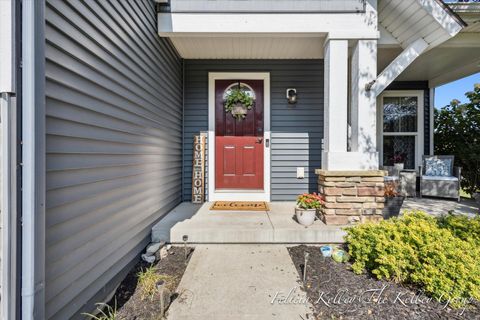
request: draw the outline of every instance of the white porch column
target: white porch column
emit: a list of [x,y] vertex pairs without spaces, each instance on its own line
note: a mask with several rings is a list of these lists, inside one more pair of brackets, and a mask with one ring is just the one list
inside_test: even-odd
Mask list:
[[347,153],[347,116],[348,82],[348,40],[338,40],[330,39],[325,43],[324,54],[324,148],[322,156],[322,168],[326,170],[336,170],[335,165],[337,158]]
[[374,92],[365,90],[366,84],[376,79],[377,47],[376,40],[359,40],[353,51],[351,65],[351,115],[352,129],[351,150],[347,152],[347,118],[348,92],[348,45],[347,40],[338,40],[330,39],[325,45],[325,55],[324,124],[324,151],[322,155],[322,170],[377,170],[379,165],[377,148],[376,125],[376,96]]
[[367,170],[378,169],[377,135],[376,120],[377,111],[376,102],[376,96],[374,92],[366,90],[366,85],[377,77],[377,40],[358,40],[358,41],[353,51],[351,65],[351,117],[352,126],[351,151],[352,151],[351,160],[355,159],[356,166],[353,169]]

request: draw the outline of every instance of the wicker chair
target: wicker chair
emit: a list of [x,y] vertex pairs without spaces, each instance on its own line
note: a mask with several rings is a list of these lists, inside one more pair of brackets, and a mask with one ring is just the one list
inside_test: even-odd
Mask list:
[[[453,198],[460,202],[461,167],[453,167],[454,161],[454,156],[446,155],[433,156],[429,155],[424,155],[422,158],[422,166],[419,167],[420,185],[420,197],[425,196],[448,198]],[[427,161],[443,162],[448,167],[449,173],[448,175],[435,175],[429,174],[429,168],[427,168]]]

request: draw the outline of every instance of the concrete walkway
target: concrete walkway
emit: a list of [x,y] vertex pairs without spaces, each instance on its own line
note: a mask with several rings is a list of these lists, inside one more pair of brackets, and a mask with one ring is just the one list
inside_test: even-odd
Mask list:
[[[293,304],[292,299],[305,300],[305,295],[299,288],[299,277],[285,246],[279,245],[244,245],[201,245],[197,246],[179,286],[178,290],[179,296],[171,305],[168,312],[168,320],[188,319],[192,320],[199,319],[253,319],[308,319],[306,315],[311,312],[311,305],[302,301]],[[285,298],[291,289],[296,289],[290,297],[290,303],[278,303],[281,296]]]
[[424,211],[430,214],[430,215],[439,216],[447,214],[449,212],[453,212],[457,214],[463,214],[472,217],[480,213],[479,205],[472,199],[466,199],[462,198],[460,202],[453,200],[449,200],[434,198],[407,198],[404,202],[402,207],[402,211],[415,210],[419,210]]

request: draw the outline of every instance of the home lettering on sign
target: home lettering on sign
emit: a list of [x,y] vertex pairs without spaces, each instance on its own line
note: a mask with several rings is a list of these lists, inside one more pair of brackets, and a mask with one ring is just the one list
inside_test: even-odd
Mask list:
[[206,138],[203,134],[194,136],[193,153],[193,159],[192,182],[192,203],[203,203],[205,195],[204,187],[205,165],[205,142]]

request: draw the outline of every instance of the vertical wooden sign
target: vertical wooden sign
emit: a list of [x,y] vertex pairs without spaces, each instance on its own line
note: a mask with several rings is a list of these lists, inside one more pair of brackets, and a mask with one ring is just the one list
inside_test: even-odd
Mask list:
[[205,144],[206,138],[203,134],[194,136],[193,151],[193,159],[192,182],[192,203],[203,203],[205,199]]

